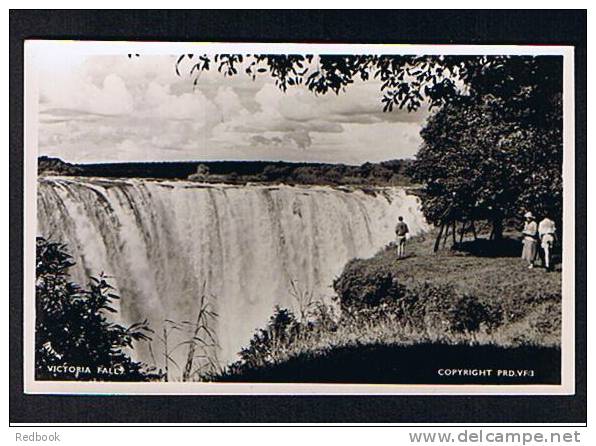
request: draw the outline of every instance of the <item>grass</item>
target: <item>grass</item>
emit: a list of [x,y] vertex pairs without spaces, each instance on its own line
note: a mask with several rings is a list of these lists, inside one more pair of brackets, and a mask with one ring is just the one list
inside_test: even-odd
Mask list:
[[437,376],[436,368],[453,366],[504,369],[533,369],[534,375],[515,379],[492,376],[486,382],[529,383],[558,383],[560,358],[561,298],[561,276],[560,265],[551,273],[539,267],[530,270],[519,257],[522,245],[511,236],[496,245],[486,240],[466,241],[456,249],[445,249],[433,254],[434,235],[429,234],[409,241],[407,258],[397,260],[395,248],[388,246],[370,259],[356,259],[347,264],[336,288],[341,295],[347,289],[354,296],[384,293],[390,297],[373,306],[339,314],[331,306],[314,305],[307,316],[294,317],[291,311],[279,310],[241,353],[242,359],[212,379],[219,381],[291,382],[456,383]]
[[549,273],[539,266],[530,270],[520,257],[521,253],[521,244],[514,239],[515,233],[505,234],[506,238],[502,243],[507,247],[492,256],[489,241],[481,239],[475,245],[488,246],[478,255],[471,240],[465,241],[462,250],[443,249],[436,253],[432,252],[434,241],[434,233],[412,239],[407,247],[407,259],[397,260],[394,249],[388,247],[366,262],[372,267],[379,266],[388,266],[404,284],[425,282],[440,286],[451,286],[463,293],[483,295],[497,300],[515,293],[530,290],[546,290],[559,293],[561,289],[561,270],[559,266]]

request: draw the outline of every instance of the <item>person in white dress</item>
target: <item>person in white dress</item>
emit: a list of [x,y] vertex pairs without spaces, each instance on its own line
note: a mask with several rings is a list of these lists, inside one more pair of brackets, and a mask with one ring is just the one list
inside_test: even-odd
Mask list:
[[545,216],[540,222],[538,228],[538,233],[541,245],[543,252],[543,258],[544,266],[548,271],[552,270],[552,253],[553,247],[556,241],[556,229],[555,222],[549,218]]
[[538,234],[538,230],[536,220],[534,216],[531,212],[526,212],[524,216],[525,222],[522,234],[522,239],[523,247],[521,256],[528,264],[528,268],[533,268],[537,252]]

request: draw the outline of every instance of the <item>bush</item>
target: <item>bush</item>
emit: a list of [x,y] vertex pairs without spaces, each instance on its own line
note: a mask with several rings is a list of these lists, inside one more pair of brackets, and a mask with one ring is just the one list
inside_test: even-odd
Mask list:
[[350,312],[356,310],[368,307],[376,307],[384,301],[394,301],[403,297],[405,292],[405,287],[399,283],[391,270],[387,267],[381,267],[371,266],[369,262],[359,259],[354,259],[348,263],[342,273],[333,283],[333,287],[336,293],[341,306],[342,311]]
[[459,293],[450,286],[436,286],[425,283],[408,290],[405,296],[400,303],[399,308],[400,317],[408,324],[419,331],[433,332],[437,334],[460,333],[470,333],[478,331],[483,326],[491,331],[502,323],[503,313],[500,305],[490,305],[481,301],[475,296]]
[[240,353],[241,360],[229,367],[232,369],[238,369],[242,367],[258,367],[268,363],[275,362],[276,358],[284,352],[285,348],[293,343],[297,338],[300,332],[300,324],[293,312],[287,309],[276,306],[273,314],[270,318],[267,325],[264,329],[258,329],[251,340],[248,347],[242,349]]
[[515,322],[525,317],[530,313],[535,312],[545,305],[555,305],[560,313],[562,297],[560,291],[553,292],[551,291],[540,291],[529,289],[517,289],[513,288],[510,292],[511,298],[503,303],[504,317],[510,322]]
[[[83,289],[79,285],[69,281],[68,270],[74,264],[64,245],[51,242],[38,236],[37,240],[36,275],[36,312],[35,345],[36,378],[44,380],[55,378],[63,380],[69,379],[115,381],[141,381],[160,378],[142,363],[133,361],[126,353],[126,349],[132,349],[135,342],[150,340],[149,336],[150,330],[146,321],[126,327],[109,321],[106,317],[106,313],[117,313],[112,306],[114,300],[119,299],[102,274],[97,278],[92,277],[88,289]],[[73,369],[57,369],[58,366],[69,366]]]
[[517,318],[504,326],[499,334],[500,343],[504,345],[516,346],[529,345],[551,346],[556,347],[560,346],[561,338],[561,307],[560,302],[544,302],[534,307],[526,314]]
[[[390,265],[382,264],[357,259],[349,262],[340,276],[335,280],[333,285],[345,317],[349,315],[359,318],[375,319],[389,315],[419,332],[453,333],[476,332],[483,325],[488,329],[492,329],[502,323],[504,311],[500,303],[487,303],[475,295],[463,294],[448,285],[432,285],[428,283],[416,283],[406,286],[399,283]],[[524,303],[524,310],[528,306]]]

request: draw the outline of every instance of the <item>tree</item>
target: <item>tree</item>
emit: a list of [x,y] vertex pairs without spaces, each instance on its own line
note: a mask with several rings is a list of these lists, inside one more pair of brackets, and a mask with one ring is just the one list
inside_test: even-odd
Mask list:
[[431,108],[439,107],[463,96],[482,96],[489,94],[516,102],[515,94],[522,92],[533,99],[526,102],[536,110],[541,106],[541,99],[561,91],[562,67],[562,58],[550,56],[519,56],[497,55],[492,56],[428,55],[311,55],[216,54],[212,56],[208,55],[184,54],[179,57],[174,68],[179,77],[186,69],[195,86],[199,84],[201,72],[215,69],[226,77],[238,75],[242,71],[253,80],[262,75],[268,75],[273,78],[277,87],[284,92],[293,87],[306,86],[313,94],[341,93],[358,79],[364,81],[379,80],[382,94],[383,111],[392,111],[397,108],[412,111],[418,109],[426,100]]
[[426,101],[435,112],[421,132],[424,143],[409,172],[426,187],[422,199],[424,213],[430,221],[438,225],[453,224],[458,220],[489,219],[493,224],[493,236],[500,239],[503,229],[503,219],[526,209],[558,216],[562,213],[562,56],[418,56],[384,55],[238,55],[223,54],[212,56],[181,55],[175,65],[178,75],[182,66],[187,66],[194,85],[198,84],[201,72],[214,67],[225,76],[235,76],[242,69],[251,79],[268,72],[282,92],[293,86],[305,85],[314,94],[341,93],[358,79],[364,81],[375,79],[380,81],[383,111],[390,112],[396,109],[416,110]]
[[263,170],[262,174],[264,179],[268,181],[284,180],[288,178],[292,173],[292,169],[290,166],[282,165],[268,164]]
[[385,55],[297,55],[219,54],[212,56],[208,55],[184,54],[178,58],[175,68],[177,74],[181,75],[184,66],[193,80],[193,85],[199,85],[201,72],[214,68],[225,76],[236,76],[241,70],[254,80],[260,75],[267,73],[273,78],[277,87],[284,92],[290,87],[304,85],[315,94],[324,94],[331,92],[338,94],[343,91],[357,79],[366,81],[372,78],[381,80],[383,111],[391,111],[395,108],[415,110],[421,105],[425,97],[429,100],[432,106],[441,105],[450,97],[459,94],[455,79],[470,77],[475,69],[467,64],[465,57],[455,56],[407,56]]
[[424,142],[410,170],[412,177],[425,185],[422,205],[425,216],[432,223],[443,226],[459,221],[489,220],[493,225],[493,238],[501,239],[504,219],[517,216],[528,210],[542,216],[549,215],[560,221],[562,209],[562,105],[560,93],[541,98],[541,107],[535,107],[530,103],[538,104],[538,98],[517,93],[511,100],[488,94],[482,96],[463,98],[444,106],[430,117],[421,134]]
[[208,166],[204,164],[199,164],[196,169],[196,173],[189,175],[188,178],[189,180],[202,181],[206,180],[209,176],[210,172],[210,170]]
[[118,297],[102,275],[96,278],[92,277],[88,289],[84,289],[69,280],[68,271],[74,264],[64,245],[49,241],[39,236],[37,240],[36,275],[36,304],[35,355],[37,379],[69,379],[115,381],[142,381],[152,379],[159,379],[160,375],[154,372],[143,364],[132,360],[125,350],[133,348],[133,343],[150,340],[149,336],[150,330],[146,321],[126,327],[108,320],[106,313],[117,313],[112,304]]
[[205,176],[209,175],[210,172],[209,167],[204,164],[199,164],[197,167],[196,174],[198,175]]

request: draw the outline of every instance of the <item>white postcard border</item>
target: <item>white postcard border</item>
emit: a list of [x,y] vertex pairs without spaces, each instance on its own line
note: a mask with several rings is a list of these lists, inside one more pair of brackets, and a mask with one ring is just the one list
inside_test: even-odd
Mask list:
[[[24,225],[23,256],[24,264],[23,337],[24,341],[23,364],[24,388],[26,394],[150,395],[409,395],[575,395],[575,161],[574,48],[567,46],[492,45],[326,44],[171,42],[138,42],[116,41],[112,42],[52,40],[27,40],[25,44],[24,85]],[[37,56],[51,50],[57,55],[112,55],[116,54],[175,55],[200,51],[207,54],[224,53],[282,54],[293,53],[325,54],[476,55],[559,55],[564,57],[564,84],[563,93],[564,115],[563,133],[564,149],[563,172],[563,240],[561,378],[561,385],[412,385],[390,384],[310,384],[149,382],[145,383],[46,381],[37,381],[34,376],[35,284],[35,259],[38,134],[38,82],[35,64]]]

